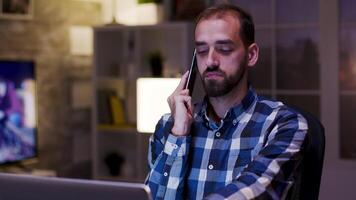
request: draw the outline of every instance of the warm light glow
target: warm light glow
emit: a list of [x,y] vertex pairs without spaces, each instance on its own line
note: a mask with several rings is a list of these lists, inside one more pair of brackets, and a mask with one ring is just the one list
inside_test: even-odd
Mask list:
[[137,0],[117,0],[116,3],[116,15],[115,17],[117,22],[121,24],[128,25],[151,25],[156,24],[160,21],[161,17],[161,6],[154,3],[150,3],[140,4],[137,3]]
[[171,113],[167,102],[167,98],[171,95],[178,85],[180,80],[179,78],[139,78],[137,81],[137,130],[140,132],[153,133],[156,125],[161,116],[166,113]]
[[70,51],[72,55],[81,55],[83,56],[92,55],[93,51],[93,32],[91,27],[85,26],[74,26],[70,27],[70,34],[69,32],[70,40]]

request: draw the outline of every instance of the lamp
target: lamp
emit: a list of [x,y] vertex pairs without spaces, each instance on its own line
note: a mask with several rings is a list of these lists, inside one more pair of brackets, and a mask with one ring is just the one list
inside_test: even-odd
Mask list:
[[153,133],[156,125],[161,116],[166,113],[170,112],[169,106],[167,102],[167,98],[171,95],[178,85],[181,78],[138,78],[137,81],[137,131],[145,133]]

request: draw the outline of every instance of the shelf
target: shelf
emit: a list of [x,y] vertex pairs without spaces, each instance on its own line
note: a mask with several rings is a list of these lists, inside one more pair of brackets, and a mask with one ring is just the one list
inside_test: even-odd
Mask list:
[[97,79],[98,84],[105,84],[119,82],[124,82],[125,80],[125,79],[121,77],[111,76],[98,76]]
[[137,133],[136,125],[131,125],[131,124],[119,126],[113,125],[104,125],[102,124],[97,126],[97,131],[100,132],[107,132],[111,133],[122,132],[130,133],[134,134]]
[[[194,48],[193,31],[192,23],[180,22],[146,26],[114,26],[94,27],[93,79],[92,128],[92,142],[93,146],[92,155],[92,170],[93,178],[105,180],[116,181],[143,182],[148,172],[146,167],[149,141],[150,134],[139,133],[136,128],[136,123],[137,119],[136,112],[137,105],[136,82],[136,78],[151,76],[151,67],[147,56],[154,52],[160,51],[164,57],[164,65],[163,76],[171,76],[179,73],[190,65],[191,57]],[[111,176],[104,159],[110,152],[115,152],[120,154],[125,158],[125,162],[122,176],[117,177]],[[117,95],[119,102],[115,101]]]

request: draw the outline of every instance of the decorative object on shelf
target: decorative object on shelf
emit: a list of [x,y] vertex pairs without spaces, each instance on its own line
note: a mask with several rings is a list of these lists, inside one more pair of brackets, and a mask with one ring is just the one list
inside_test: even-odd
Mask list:
[[116,95],[111,95],[109,98],[110,105],[111,109],[111,113],[113,124],[116,125],[121,126],[119,125],[127,124],[127,121],[125,116],[124,101],[124,100],[120,98]]
[[153,51],[155,52],[151,52],[148,57],[151,70],[153,78],[154,77],[162,77],[163,73],[163,61],[164,59],[160,51]]
[[109,170],[110,174],[110,175],[115,176],[119,176],[121,173],[121,169],[125,161],[124,157],[120,154],[116,152],[109,152],[105,158],[105,162]]
[[97,104],[98,102],[98,120],[99,124],[104,125],[106,125],[118,127],[127,127],[129,126],[125,112],[125,103],[123,99],[119,97],[119,96],[116,91],[109,89],[100,89],[97,93],[98,99]]
[[118,76],[122,76],[126,73],[122,73],[120,69],[120,63],[116,61],[112,61],[108,67],[108,71],[110,75],[120,77]]
[[28,20],[33,18],[33,5],[34,1],[32,0],[0,0],[0,18],[7,19],[23,19]]
[[110,14],[111,18],[111,20],[110,24],[112,25],[117,24],[117,21],[115,15],[116,15],[115,11],[116,13],[116,6],[117,8],[116,1],[117,0],[111,0],[112,5],[111,7],[111,11],[112,13]]

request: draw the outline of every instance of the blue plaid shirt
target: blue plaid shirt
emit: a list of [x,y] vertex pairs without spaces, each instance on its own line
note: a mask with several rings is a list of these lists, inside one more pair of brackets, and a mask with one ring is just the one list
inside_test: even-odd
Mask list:
[[207,99],[196,105],[194,113],[194,121],[192,125],[190,135],[182,137],[176,137],[170,133],[173,123],[171,115],[164,115],[158,123],[155,132],[151,137],[148,157],[150,172],[146,182],[150,188],[154,199],[255,199],[283,199],[293,183],[297,172],[296,168],[300,164],[302,156],[301,149],[307,130],[307,122],[302,116],[280,102],[269,100],[259,96],[250,88],[247,95],[240,104],[230,109],[218,125],[207,117]]

